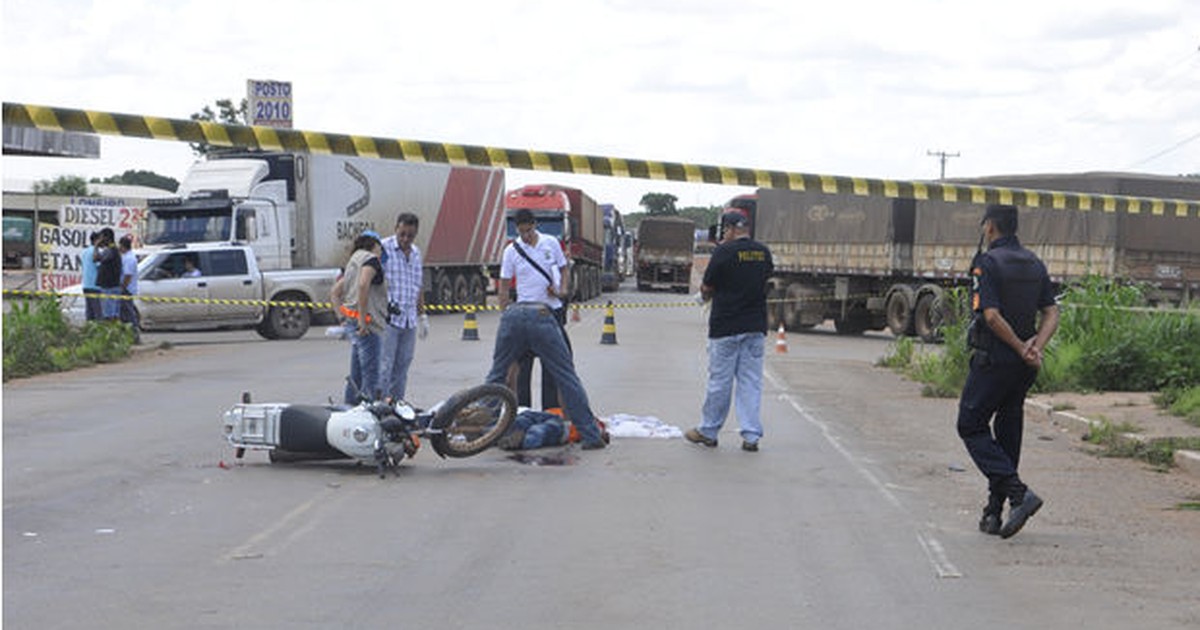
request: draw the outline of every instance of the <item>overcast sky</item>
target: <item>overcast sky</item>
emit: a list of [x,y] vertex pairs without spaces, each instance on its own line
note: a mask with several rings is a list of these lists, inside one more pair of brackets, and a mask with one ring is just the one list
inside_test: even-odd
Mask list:
[[[948,177],[1044,172],[1133,171],[1173,175],[1200,171],[1200,1],[1183,0],[1011,0],[1004,2],[917,0],[693,0],[499,0],[461,1],[2,0],[3,101],[182,118],[219,98],[242,99],[248,78],[285,80],[294,83],[295,128],[386,137],[827,174],[904,179],[935,179],[940,165],[927,151],[960,153],[945,165]],[[193,159],[187,144],[102,138],[102,161],[3,157],[4,178],[49,179],[61,174],[105,176],[136,168],[181,178]],[[743,189],[509,170],[509,186],[542,181],[579,185],[599,200],[633,212],[645,192],[671,192],[682,206],[719,204]]]

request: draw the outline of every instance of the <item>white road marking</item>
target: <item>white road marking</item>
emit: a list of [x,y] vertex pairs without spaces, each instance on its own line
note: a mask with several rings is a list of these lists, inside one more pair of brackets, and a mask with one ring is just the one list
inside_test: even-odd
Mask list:
[[[764,370],[764,374],[774,388],[782,392],[778,397],[789,404],[801,418],[819,429],[828,443],[842,455],[844,459],[884,497],[889,503],[903,510],[903,505],[890,488],[892,484],[883,482],[862,463],[864,459],[849,451],[833,432],[828,424],[820,420],[806,409],[795,395],[789,393],[788,388],[773,370]],[[933,567],[938,578],[958,578],[964,576],[950,561],[944,548],[937,539],[928,533],[918,531],[917,538],[927,558]]]

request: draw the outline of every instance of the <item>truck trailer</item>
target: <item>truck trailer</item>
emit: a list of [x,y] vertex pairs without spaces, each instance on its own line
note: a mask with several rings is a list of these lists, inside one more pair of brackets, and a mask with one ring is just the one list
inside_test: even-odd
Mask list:
[[626,277],[627,261],[632,255],[632,236],[627,232],[621,212],[612,204],[601,204],[604,223],[604,239],[603,266],[601,278],[602,290],[608,292],[617,291],[620,285]]
[[[504,170],[364,158],[290,153],[225,153],[194,164],[179,188],[179,197],[151,201],[148,206],[144,243],[148,251],[209,243],[226,243],[250,246],[269,286],[290,286],[270,276],[302,270],[342,268],[352,252],[354,239],[365,230],[373,230],[385,237],[392,234],[399,212],[412,212],[420,218],[417,242],[424,259],[423,287],[427,304],[453,306],[485,304],[488,270],[497,266],[504,236],[503,212]],[[312,313],[304,306],[272,306],[264,322],[303,319],[302,325],[292,325],[290,336],[302,335]],[[328,300],[327,289],[314,287],[312,291],[295,291],[267,297],[273,301],[306,302]],[[259,328],[265,337],[278,336],[280,332]]]
[[[781,323],[791,330],[810,328],[830,318],[843,335],[890,328],[895,335],[914,335],[933,341],[946,311],[943,301],[947,289],[969,285],[969,267],[979,245],[983,204],[768,189],[759,189],[755,195],[742,195],[728,204],[750,216],[753,236],[771,248],[774,258],[772,328]],[[1200,219],[1164,214],[1020,207],[1018,237],[1044,261],[1053,281],[1060,285],[1092,275],[1141,283],[1151,288],[1150,299],[1159,304],[1187,304],[1200,291]],[[1200,180],[1112,173],[994,177],[954,183],[964,184],[1161,198],[1200,199]]]
[[529,209],[538,220],[538,230],[559,240],[570,266],[571,301],[586,301],[599,295],[601,291],[601,270],[603,262],[604,218],[599,205],[589,196],[579,189],[550,184],[528,185],[508,192],[505,203],[507,211],[507,236],[510,240],[518,237],[513,216],[518,209]]
[[690,289],[695,241],[695,223],[687,218],[672,216],[651,216],[643,219],[638,225],[636,250],[637,286],[639,291],[654,289],[667,289],[686,294]]

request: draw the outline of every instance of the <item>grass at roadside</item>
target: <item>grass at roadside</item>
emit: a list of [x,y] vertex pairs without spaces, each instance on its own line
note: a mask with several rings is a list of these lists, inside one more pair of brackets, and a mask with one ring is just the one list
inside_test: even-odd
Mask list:
[[1139,427],[1126,424],[1115,425],[1104,418],[1083,437],[1088,442],[1099,447],[1098,454],[1102,456],[1128,458],[1142,460],[1160,470],[1165,470],[1174,466],[1174,454],[1176,450],[1200,450],[1200,437],[1185,438],[1181,437],[1172,437],[1148,439],[1139,439],[1131,435],[1141,431]]
[[3,381],[42,373],[64,371],[87,365],[117,361],[128,356],[134,340],[133,332],[129,327],[118,322],[88,322],[82,329],[73,329],[64,318],[55,298],[17,301],[3,317]]
[[[1060,300],[1061,319],[1059,329],[1046,352],[1033,392],[1152,391],[1156,404],[1200,427],[1200,310],[1155,310],[1146,308],[1145,292],[1139,287],[1092,278],[1066,288]],[[945,342],[939,346],[927,346],[910,338],[898,339],[879,363],[923,384],[923,395],[937,397],[957,397],[961,391],[968,370],[970,351],[966,344],[967,315],[965,290],[948,291],[946,298],[955,313],[941,329]],[[1165,438],[1130,444],[1114,437],[1129,431],[1111,428],[1094,432],[1106,455],[1141,458],[1157,466],[1171,466],[1176,448],[1200,449],[1200,440]]]

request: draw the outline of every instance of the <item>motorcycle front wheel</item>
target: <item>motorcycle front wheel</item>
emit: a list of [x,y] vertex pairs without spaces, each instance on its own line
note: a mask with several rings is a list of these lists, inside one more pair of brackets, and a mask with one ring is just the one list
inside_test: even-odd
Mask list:
[[508,429],[516,415],[517,401],[513,392],[503,385],[493,384],[483,384],[458,392],[445,401],[439,410],[431,426],[440,431],[430,435],[430,441],[437,452],[448,457],[462,458],[476,455],[493,445]]

